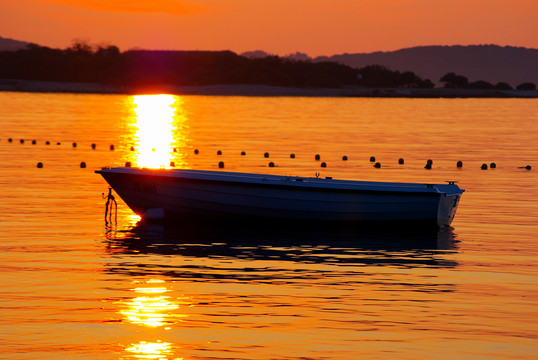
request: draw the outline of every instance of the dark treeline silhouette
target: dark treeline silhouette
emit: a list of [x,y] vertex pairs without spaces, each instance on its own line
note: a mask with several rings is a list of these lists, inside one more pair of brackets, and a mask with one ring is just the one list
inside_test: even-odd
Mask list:
[[198,51],[194,52],[178,51],[129,51],[123,54],[125,65],[125,70],[121,82],[129,85],[169,83],[180,85],[242,84],[257,84],[294,87],[338,87],[355,85],[357,81],[356,70],[344,65],[329,62],[317,63],[290,60],[274,56],[257,59],[248,59],[229,51],[216,52]]
[[[469,82],[466,76],[458,75],[453,72],[450,72],[441,77],[440,81],[443,83],[445,88],[456,89],[465,89],[488,90],[513,90],[512,86],[505,82],[499,82],[495,85],[489,82],[481,80]],[[515,88],[518,90],[536,90],[536,84],[529,82],[525,82],[520,84]]]
[[81,43],[64,50],[47,48],[32,44],[25,49],[14,51],[6,51],[0,52],[0,78],[45,81],[78,82],[113,83],[117,80],[123,70],[124,63],[122,59],[122,55],[117,47],[113,46],[105,47],[100,47],[94,50],[88,45]]
[[250,84],[308,88],[313,87],[339,88],[348,87],[398,87],[431,88],[434,84],[429,80],[423,80],[412,72],[404,72],[392,71],[384,67],[375,65],[357,69],[333,62],[315,62],[271,56],[253,59],[240,56],[230,51],[157,51],[133,50],[122,52],[115,46],[91,46],[82,41],[66,49],[54,49],[31,44],[27,48],[15,51],[0,51],[0,78],[36,81],[86,82],[133,88],[172,85]]
[[407,88],[434,88],[434,83],[428,79],[424,80],[412,72],[408,71],[405,72],[393,71],[383,66],[377,65],[370,65],[359,69],[359,84],[365,87]]

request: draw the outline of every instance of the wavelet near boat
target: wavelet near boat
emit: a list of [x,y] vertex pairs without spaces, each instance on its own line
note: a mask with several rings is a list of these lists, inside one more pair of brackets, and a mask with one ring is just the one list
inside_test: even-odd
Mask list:
[[436,225],[444,228],[452,223],[463,190],[452,182],[445,184],[393,183],[343,180],[231,172],[202,170],[172,169],[145,169],[125,167],[116,167],[97,170],[131,209],[144,218],[161,217],[165,219],[265,219],[325,222],[344,222],[362,224],[394,223]]

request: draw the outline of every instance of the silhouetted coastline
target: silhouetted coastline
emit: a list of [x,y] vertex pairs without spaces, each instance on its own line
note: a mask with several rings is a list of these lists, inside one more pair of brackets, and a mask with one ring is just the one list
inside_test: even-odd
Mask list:
[[538,91],[504,90],[449,89],[444,88],[422,89],[380,88],[300,88],[264,85],[234,84],[188,86],[168,85],[151,86],[143,88],[121,86],[123,87],[95,83],[39,81],[0,79],[0,91],[29,92],[57,93],[129,94],[152,93],[165,93],[179,95],[235,96],[268,96],[327,97],[382,97],[405,98],[538,98]]
[[248,58],[229,51],[162,51],[130,50],[122,53],[116,46],[92,46],[86,43],[77,43],[66,49],[53,49],[32,44],[18,51],[0,51],[0,91],[47,92],[120,94],[165,93],[184,95],[261,96],[350,97],[462,98],[537,98],[538,94],[535,83],[522,83],[515,88],[504,82],[493,84],[486,81],[469,81],[465,76],[449,72],[440,79],[446,86],[437,89],[431,79],[423,79],[411,71],[396,71],[380,65],[370,65],[360,68],[356,68],[330,61],[316,62],[272,56],[261,58]]

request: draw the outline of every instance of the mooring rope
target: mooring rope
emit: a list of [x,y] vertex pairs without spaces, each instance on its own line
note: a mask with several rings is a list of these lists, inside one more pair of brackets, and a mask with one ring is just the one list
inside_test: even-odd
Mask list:
[[[105,206],[105,217],[104,215],[106,225],[112,225],[112,216],[114,213],[114,225],[117,225],[117,203],[114,196],[112,194],[112,189],[113,188],[109,187],[109,191],[107,196],[106,197],[107,200]],[[102,193],[102,197],[104,200],[105,196],[104,193]]]

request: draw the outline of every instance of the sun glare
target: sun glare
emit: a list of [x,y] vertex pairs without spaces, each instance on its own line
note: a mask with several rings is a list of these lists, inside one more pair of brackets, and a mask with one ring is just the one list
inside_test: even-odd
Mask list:
[[120,302],[123,308],[120,313],[125,316],[130,323],[154,328],[168,326],[180,321],[185,315],[177,313],[180,307],[180,300],[182,306],[189,306],[189,302],[184,299],[174,299],[164,294],[171,291],[162,280],[156,280],[152,279],[141,283],[137,283],[136,287],[130,290],[138,295],[133,298]]
[[168,359],[168,357],[171,353],[171,343],[159,341],[155,342],[150,342],[142,341],[136,344],[131,344],[126,350],[134,354],[135,358],[148,359]]
[[180,107],[181,103],[180,98],[170,95],[137,95],[132,98],[134,117],[134,122],[130,125],[134,127],[135,151],[133,155],[134,166],[150,168],[171,168],[171,162],[173,162],[183,166],[181,153],[173,150],[177,147],[185,144],[186,140],[185,127],[185,118]]

